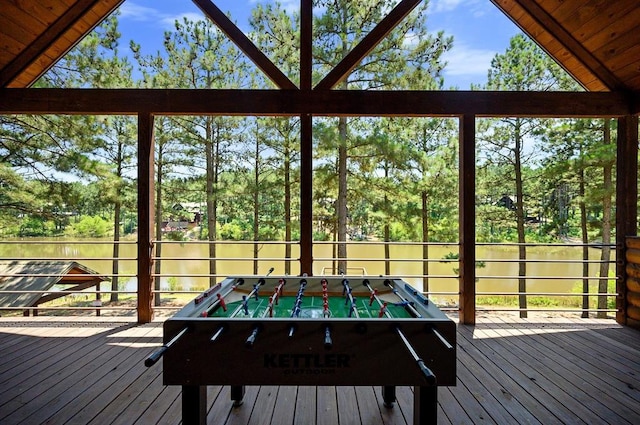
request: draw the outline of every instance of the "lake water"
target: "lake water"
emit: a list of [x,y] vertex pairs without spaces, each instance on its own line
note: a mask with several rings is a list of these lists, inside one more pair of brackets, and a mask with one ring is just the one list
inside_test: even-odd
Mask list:
[[[0,241],[0,255],[1,259],[46,258],[74,260],[102,274],[111,274],[112,243],[58,241],[54,243],[30,239],[22,243],[9,243]],[[528,260],[561,261],[574,261],[569,263],[532,262],[527,265],[528,277],[545,276],[559,277],[552,279],[527,279],[527,289],[531,292],[570,292],[576,285],[580,285],[582,248],[562,246],[527,247]],[[208,251],[206,243],[164,243],[162,249],[162,267],[161,288],[179,290],[202,289],[208,285],[208,278],[182,275],[206,275],[208,271]],[[516,292],[518,287],[517,279],[518,263],[494,262],[490,260],[517,259],[517,246],[477,246],[477,260],[486,260],[486,266],[477,270],[478,278],[477,292]],[[457,245],[443,246],[429,246],[429,276],[429,284],[431,292],[458,292],[458,283],[454,269],[458,267],[457,262],[440,262],[449,253],[457,253]],[[217,246],[217,271],[219,275],[251,275],[253,270],[253,243],[223,243]],[[418,245],[392,245],[390,249],[391,257],[398,260],[391,262],[390,274],[403,277],[418,289],[422,289],[422,272],[422,247]],[[384,248],[382,244],[369,244],[363,242],[348,244],[349,274],[364,274],[375,275],[384,274]],[[275,275],[284,274],[284,244],[270,243],[259,244],[259,274],[265,273],[273,266]],[[120,257],[126,259],[120,261],[120,274],[134,276],[124,278],[127,290],[136,291],[136,244],[122,244]],[[313,246],[314,275],[332,274],[332,245],[324,243]],[[297,260],[299,253],[299,245],[292,245],[291,275],[297,275],[299,271]],[[600,250],[590,248],[590,260],[599,260]],[[590,276],[597,276],[599,265],[593,262],[590,266]],[[614,271],[614,264],[610,264],[610,270]],[[499,277],[514,277],[507,280]],[[590,280],[594,286],[598,281]]]

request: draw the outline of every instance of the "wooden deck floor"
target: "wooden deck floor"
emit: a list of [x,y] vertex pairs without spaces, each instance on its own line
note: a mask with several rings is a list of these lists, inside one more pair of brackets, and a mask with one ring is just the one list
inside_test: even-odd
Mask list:
[[[439,424],[640,424],[640,333],[617,325],[613,320],[579,319],[537,319],[499,318],[480,317],[475,327],[459,326],[458,347],[458,386],[439,389]],[[162,331],[160,322],[141,326],[114,318],[106,319],[37,317],[33,318],[0,318],[0,424],[180,424],[180,388],[162,386],[162,364],[146,369],[142,360],[160,344]],[[397,389],[398,403],[392,410],[382,407],[380,389],[369,387],[248,387],[244,405],[232,409],[228,387],[212,387],[208,388],[209,424],[412,424],[412,388],[401,387]]]

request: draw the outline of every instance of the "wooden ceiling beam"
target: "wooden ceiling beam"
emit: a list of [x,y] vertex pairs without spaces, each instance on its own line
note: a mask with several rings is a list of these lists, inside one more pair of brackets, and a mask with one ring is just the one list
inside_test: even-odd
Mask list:
[[[535,21],[541,26],[543,30],[554,38],[581,63],[610,90],[625,90],[625,85],[591,53],[548,13],[534,0],[491,0],[493,4],[510,17],[508,10],[514,2]],[[535,37],[515,19],[511,18],[513,22],[517,25],[535,41]],[[565,68],[567,72],[572,73],[569,69]],[[562,67],[562,63],[558,62]],[[545,48],[539,44],[543,49]]]
[[[18,77],[34,62],[41,56],[63,35],[69,30],[101,0],[79,0],[70,7],[68,11],[47,28],[45,32],[41,35],[23,51],[10,63],[0,71],[0,87],[7,87],[12,81]],[[40,73],[32,82],[46,72],[56,62],[52,62],[49,67],[43,68]],[[120,0],[114,4],[112,10],[119,6],[124,0]],[[75,44],[70,46],[67,51],[71,49]],[[91,27],[87,32],[92,31]],[[65,52],[59,56],[64,56]]]
[[633,100],[627,92],[500,92],[478,91],[384,91],[314,90],[310,91],[288,90],[264,90],[148,89],[0,89],[0,114],[82,114],[86,115],[103,114],[136,114],[142,112],[163,115],[287,116],[307,114],[326,116],[456,116],[468,114],[484,117],[520,116],[525,117],[616,117],[632,114]]
[[192,0],[203,12],[221,31],[225,33],[234,44],[262,71],[278,88],[282,89],[293,90],[298,88],[260,49],[258,49],[255,45],[216,5],[210,0]]
[[351,72],[381,41],[412,11],[422,0],[402,0],[399,4],[362,39],[332,70],[316,85],[315,89],[320,90],[332,89],[346,78]]

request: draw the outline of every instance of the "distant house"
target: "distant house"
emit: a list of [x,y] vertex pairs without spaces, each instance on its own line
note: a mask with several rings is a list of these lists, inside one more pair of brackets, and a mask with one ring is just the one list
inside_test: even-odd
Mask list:
[[515,203],[511,198],[511,197],[505,194],[496,202],[496,206],[498,206],[506,208],[510,210],[511,211],[515,211],[516,207]]

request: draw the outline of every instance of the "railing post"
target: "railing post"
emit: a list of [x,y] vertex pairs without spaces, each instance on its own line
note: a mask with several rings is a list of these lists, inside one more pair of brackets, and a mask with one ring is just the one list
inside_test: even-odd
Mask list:
[[638,116],[626,116],[618,118],[617,145],[616,190],[616,277],[617,275],[616,291],[618,295],[616,299],[616,321],[621,324],[628,324],[627,309],[627,299],[625,247],[625,239],[629,236],[637,236],[637,226],[638,166]]
[[459,122],[459,160],[460,164],[459,175],[459,236],[460,246],[459,250],[460,272],[460,282],[459,286],[460,294],[460,311],[459,320],[461,324],[475,324],[476,296],[475,279],[476,275],[475,264],[476,255],[475,250],[475,115],[467,114],[460,117]]
[[138,113],[138,120],[138,240],[137,250],[138,262],[137,278],[138,284],[137,305],[138,323],[147,323],[153,320],[153,278],[152,274],[153,260],[153,250],[154,216],[155,212],[154,205],[154,136],[153,132],[154,126],[154,116],[150,113]]

